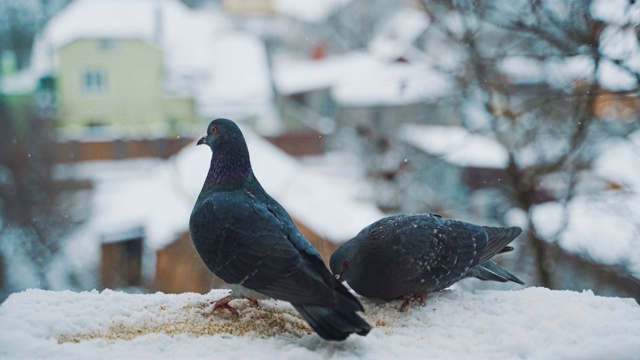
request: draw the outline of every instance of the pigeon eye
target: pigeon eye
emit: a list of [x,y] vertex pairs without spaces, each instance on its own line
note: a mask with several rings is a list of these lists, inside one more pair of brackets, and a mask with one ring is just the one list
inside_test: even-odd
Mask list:
[[342,263],[343,268],[347,268],[350,264],[350,261],[348,260],[344,260]]
[[217,133],[217,127],[215,126],[211,126],[210,131],[211,134],[213,134]]

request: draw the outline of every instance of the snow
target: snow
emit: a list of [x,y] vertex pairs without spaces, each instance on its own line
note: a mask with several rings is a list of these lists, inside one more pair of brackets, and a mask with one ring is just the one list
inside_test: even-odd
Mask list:
[[369,45],[369,50],[376,55],[389,60],[393,60],[399,57],[410,57],[411,53],[420,52],[412,46],[418,38],[427,28],[429,24],[429,20],[425,12],[410,8],[401,8],[394,13],[385,21],[381,25],[376,35]]
[[566,251],[579,254],[600,264],[625,267],[633,277],[640,278],[640,249],[637,245],[637,240],[640,236],[640,231],[636,220],[640,218],[640,196],[621,193],[614,193],[601,196],[577,196],[568,203],[566,207],[556,202],[545,203],[534,207],[532,216],[536,229],[543,238],[553,241],[557,238],[559,245]]
[[464,128],[453,126],[440,126],[405,124],[400,128],[400,138],[409,144],[431,155],[439,156],[448,162],[461,166],[466,166],[490,168],[505,168],[508,164],[508,153],[504,146],[495,140],[486,136],[471,133]]
[[614,91],[622,91],[634,89],[637,87],[638,83],[634,75],[615,64],[612,61],[606,60],[601,63],[598,75],[598,81],[603,88]]
[[33,290],[12,294],[0,307],[0,357],[16,359],[25,358],[72,359],[153,358],[235,358],[287,359],[400,358],[468,359],[631,358],[640,353],[640,306],[631,299],[611,298],[595,296],[590,292],[553,291],[542,288],[529,288],[518,291],[475,291],[446,290],[430,295],[425,306],[412,305],[407,312],[399,312],[400,301],[383,303],[362,299],[366,310],[364,317],[375,327],[366,337],[352,336],[343,342],[327,342],[313,334],[288,303],[264,299],[258,308],[251,307],[248,301],[236,300],[232,303],[240,312],[238,319],[223,311],[207,316],[211,308],[210,302],[227,294],[227,290],[213,290],[205,295],[190,293],[133,295],[109,290],[76,293]]
[[562,58],[554,58],[543,60],[539,60],[527,57],[517,56],[508,57],[501,61],[498,68],[516,84],[525,84],[545,82],[554,87],[559,89],[572,87],[573,83],[578,80],[585,79],[591,79],[593,74],[593,60],[586,56],[578,55]]
[[53,64],[51,60],[51,52],[79,38],[140,38],[167,51],[166,62],[170,71],[178,71],[182,68],[204,68],[208,60],[205,47],[213,33],[221,24],[221,20],[210,14],[196,13],[177,0],[75,0],[52,18],[35,42],[31,65],[43,72],[53,71]]
[[18,95],[25,94],[29,94],[33,92],[36,88],[38,77],[31,71],[24,71],[0,78],[0,92],[10,94]]
[[197,97],[200,105],[199,112],[201,116],[212,119],[223,116],[235,119],[242,119],[247,118],[258,113],[263,115],[269,112],[273,95],[265,47],[261,40],[255,36],[247,33],[235,32],[225,32],[209,40],[213,43],[208,57],[210,71],[209,76],[198,88]]
[[594,161],[593,170],[596,175],[602,178],[640,194],[640,130],[638,130],[628,136],[628,140],[620,140],[607,142],[601,146],[602,150],[600,154]]
[[274,5],[276,12],[302,21],[313,23],[318,23],[325,20],[341,7],[351,2],[353,0],[307,0],[303,1],[295,0],[275,0]]
[[636,23],[640,22],[640,6],[637,2],[633,2],[626,0],[595,0],[591,5],[591,13],[594,18],[609,23],[624,25],[630,23]]
[[447,95],[451,91],[452,82],[448,77],[436,71],[426,64],[399,63],[382,60],[369,53],[363,52],[353,52],[340,56],[335,56],[320,60],[278,59],[275,64],[274,75],[274,82],[279,91],[284,94],[293,94],[327,88],[331,89],[333,98],[339,103],[347,106],[370,105],[400,105],[414,103]]
[[304,59],[277,58],[274,67],[274,83],[280,93],[288,95],[323,89],[330,88],[348,71],[351,56],[347,57],[336,56],[332,56],[325,59],[313,61]]
[[559,245],[565,250],[582,255],[598,263],[615,266],[624,266],[633,277],[640,278],[640,249],[637,244],[640,233],[637,222],[640,216],[640,130],[629,136],[629,141],[608,142],[602,145],[602,153],[594,160],[593,174],[622,187],[618,190],[611,190],[596,194],[587,193],[576,196],[565,206],[557,202],[546,203],[534,207],[532,215],[537,231],[546,239],[550,241],[557,240]]
[[[335,101],[343,106],[402,105],[411,104],[442,97],[449,94],[453,87],[453,79],[435,69],[426,61],[426,55],[412,45],[425,30],[429,23],[425,13],[409,8],[403,8],[390,15],[369,45],[367,51],[355,51],[318,60],[304,60],[281,57],[274,60],[274,83],[279,92],[286,95],[325,89],[329,89]],[[400,57],[410,62],[396,62]]]

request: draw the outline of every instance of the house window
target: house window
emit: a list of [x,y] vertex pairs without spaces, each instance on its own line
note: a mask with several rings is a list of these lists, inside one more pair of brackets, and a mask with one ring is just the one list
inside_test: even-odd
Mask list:
[[120,46],[120,41],[117,39],[112,39],[104,38],[106,39],[102,39],[98,40],[98,45],[100,50],[104,52],[112,52],[118,50]]
[[107,83],[106,80],[106,71],[101,68],[87,68],[83,71],[82,78],[82,89],[85,94],[90,94],[94,95],[98,94],[102,94],[106,92]]

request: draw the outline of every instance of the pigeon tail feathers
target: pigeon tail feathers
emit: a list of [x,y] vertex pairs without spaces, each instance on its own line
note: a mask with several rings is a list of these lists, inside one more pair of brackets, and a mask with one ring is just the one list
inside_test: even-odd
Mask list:
[[506,282],[511,281],[517,283],[521,285],[525,285],[525,283],[515,276],[499,266],[493,260],[489,260],[471,269],[470,275],[475,277],[481,280],[489,280],[501,282]]
[[506,245],[513,241],[517,236],[521,234],[522,229],[518,227],[496,227],[482,226],[488,237],[488,243],[480,259],[480,264],[490,259],[495,255],[502,252],[509,251]]
[[356,313],[352,311],[348,311],[344,312],[339,310],[326,307],[302,305],[298,304],[292,304],[294,307],[313,329],[325,340],[340,341],[345,340],[352,332],[362,336],[367,335],[372,328],[369,324]]

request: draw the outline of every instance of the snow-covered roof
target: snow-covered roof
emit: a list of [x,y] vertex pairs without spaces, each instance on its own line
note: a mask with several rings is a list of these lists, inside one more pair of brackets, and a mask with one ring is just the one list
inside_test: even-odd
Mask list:
[[[188,221],[192,207],[204,181],[210,163],[211,153],[207,147],[196,147],[194,143],[188,145],[173,158],[167,161],[146,159],[118,161],[100,161],[77,164],[63,171],[77,177],[93,179],[95,186],[90,219],[73,238],[96,239],[103,235],[127,231],[136,227],[143,227],[147,243],[152,248],[160,248],[175,239],[176,235],[188,229]],[[291,215],[321,236],[338,243],[348,240],[364,227],[384,216],[371,201],[361,198],[362,186],[357,180],[323,172],[302,164],[244,126],[243,131],[247,140],[255,173],[262,185]]]
[[193,11],[178,0],[75,0],[52,18],[36,38],[34,43],[30,69],[23,74],[7,81],[3,86],[18,90],[34,88],[36,80],[42,75],[55,72],[54,51],[78,39],[94,38],[103,39],[140,39],[163,51],[164,71],[164,87],[169,93],[195,97],[197,114],[206,118],[223,116],[232,118],[267,117],[272,113],[272,92],[266,52],[263,43],[253,34],[230,31],[231,25],[221,12],[209,7]]
[[505,168],[508,164],[508,153],[505,147],[494,139],[483,135],[471,133],[464,128],[455,126],[440,126],[409,124],[404,124],[400,130],[400,138],[409,144],[431,155],[438,156],[453,164],[466,167]]
[[261,299],[260,307],[252,307],[241,301],[233,304],[239,311],[240,317],[231,317],[223,315],[203,316],[208,303],[229,294],[226,290],[213,290],[207,294],[127,294],[110,290],[75,293],[70,291],[56,292],[33,289],[11,295],[0,307],[0,356],[5,358],[90,359],[139,358],[168,359],[183,358],[204,359],[213,357],[228,359],[249,358],[272,359],[382,359],[403,358],[456,359],[618,359],[635,358],[640,352],[640,308],[634,300],[595,296],[590,292],[554,291],[542,288],[529,288],[519,291],[442,291],[430,295],[426,306],[413,306],[406,312],[398,312],[402,300],[383,303],[363,299],[364,317],[374,327],[366,337],[354,335],[340,343],[323,341],[310,330],[287,302]]
[[[536,206],[533,211],[533,219],[540,234],[545,238],[550,240],[557,239],[559,244],[563,249],[586,256],[601,264],[624,266],[635,278],[640,278],[640,248],[637,244],[640,234],[640,130],[629,137],[628,141],[607,142],[601,147],[602,153],[595,159],[592,172],[597,176],[623,186],[621,190],[611,190],[596,194],[586,194],[574,197],[566,206],[555,202]],[[565,218],[567,223],[563,224]]]
[[402,7],[388,17],[379,28],[376,35],[369,44],[368,48],[373,54],[391,61],[400,57],[411,58],[412,53],[419,53],[423,58],[425,54],[420,52],[414,48],[414,43],[418,38],[429,26],[429,20],[426,13],[409,7]]
[[55,68],[52,59],[52,52],[77,39],[92,38],[141,39],[165,51],[165,62],[169,71],[183,72],[180,70],[206,69],[209,61],[207,50],[214,32],[223,25],[223,18],[212,12],[196,12],[177,0],[75,0],[48,21],[43,31],[35,38],[31,64],[40,73],[50,72]]
[[614,141],[608,141],[601,145],[600,155],[595,159],[592,166],[594,174],[605,180],[612,182],[627,189],[640,194],[640,130],[636,130],[625,139],[617,139]]
[[340,56],[335,56],[320,60],[304,60],[278,59],[274,66],[274,81],[279,91],[284,94],[292,94],[326,88],[331,89],[332,96],[338,103],[348,106],[377,105],[393,105],[410,104],[444,96],[451,92],[452,82],[449,78],[429,67],[426,63],[417,64],[391,62],[386,60],[382,60],[369,53],[361,52],[353,52]]
[[269,112],[272,106],[272,100],[273,94],[269,72],[266,50],[263,42],[256,36],[248,33],[234,32],[224,32],[209,39],[211,49],[207,56],[210,71],[206,80],[201,83],[196,94],[200,106],[199,111],[202,116],[208,118],[226,117],[237,119],[241,119],[256,115],[256,108],[261,115]]
[[70,165],[67,171],[75,177],[91,179],[94,186],[91,205],[91,214],[87,222],[81,226],[74,238],[82,238],[94,241],[105,235],[111,235],[129,231],[135,228],[142,227],[145,233],[145,240],[153,248],[159,247],[175,239],[176,235],[184,231],[188,223],[188,218],[192,207],[190,194],[181,191],[180,184],[176,183],[174,169],[164,161],[159,159],[135,159],[133,160],[107,161],[96,161]]
[[0,77],[0,92],[7,94],[18,95],[29,94],[36,90],[36,87],[40,76],[33,71],[23,71],[17,73],[6,76]]
[[[588,196],[582,195],[574,198],[565,206],[557,202],[545,203],[534,207],[532,215],[538,232],[546,239],[553,240],[558,238],[558,245],[567,251],[585,256],[600,264],[621,266],[631,273],[635,278],[640,278],[640,247],[636,244],[640,234],[638,223],[640,216],[640,195],[616,192],[599,196]],[[567,223],[562,222],[566,219]]]
[[297,19],[301,21],[312,23],[318,23],[326,19],[334,13],[334,12],[353,0],[307,0],[303,1],[297,0],[274,0],[274,6],[277,13]]
[[349,61],[344,57],[336,56],[332,56],[322,60],[276,58],[274,65],[274,82],[278,92],[286,95],[318,90],[323,89],[329,89],[342,78],[343,75],[348,72]]

